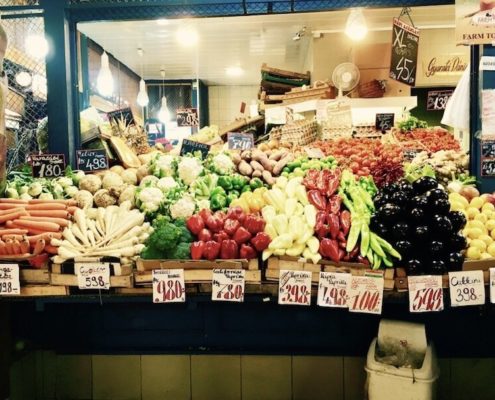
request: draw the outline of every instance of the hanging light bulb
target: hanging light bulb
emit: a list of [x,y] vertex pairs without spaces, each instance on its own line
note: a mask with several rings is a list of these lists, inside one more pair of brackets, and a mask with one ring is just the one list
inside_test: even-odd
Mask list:
[[158,118],[163,124],[170,122],[171,118],[170,113],[168,109],[166,96],[161,97],[161,107],[158,113]]
[[113,76],[112,76],[109,65],[109,59],[107,53],[104,51],[101,57],[101,67],[97,77],[97,89],[100,94],[107,97],[111,96],[113,92],[114,86]]
[[141,107],[145,107],[147,106],[149,102],[149,98],[147,92],[145,82],[142,78],[139,84],[139,92],[137,96],[137,102]]
[[23,87],[27,87],[31,85],[32,81],[32,75],[25,71],[20,71],[22,72],[18,72],[15,76],[15,80],[17,83],[18,84]]
[[368,30],[363,12],[361,8],[355,8],[357,9],[352,9],[347,20],[345,30],[346,35],[353,40],[356,41],[362,40],[367,34]]

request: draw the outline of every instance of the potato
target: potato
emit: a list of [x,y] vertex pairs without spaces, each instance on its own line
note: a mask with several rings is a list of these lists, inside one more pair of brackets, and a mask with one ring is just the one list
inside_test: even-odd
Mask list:
[[262,171],[258,170],[254,170],[252,174],[252,178],[261,178],[262,176]]
[[284,149],[281,149],[271,154],[269,158],[271,160],[278,161],[284,157],[288,154],[288,150]]
[[253,159],[250,163],[251,167],[255,170],[259,170],[259,171],[263,172],[264,170],[263,166],[258,162],[254,160]]
[[253,173],[253,169],[250,164],[249,165],[246,161],[242,160],[238,165],[238,169],[241,174],[245,176],[251,176]]
[[273,175],[274,176],[279,176],[283,169],[289,162],[293,161],[293,155],[291,154],[289,154],[283,158],[279,161],[277,163],[273,169],[272,173]]
[[269,171],[263,171],[262,176],[264,181],[269,185],[273,185],[275,184],[276,180]]
[[242,161],[241,156],[238,152],[233,152],[231,153],[232,161],[233,161],[235,165],[237,165]]

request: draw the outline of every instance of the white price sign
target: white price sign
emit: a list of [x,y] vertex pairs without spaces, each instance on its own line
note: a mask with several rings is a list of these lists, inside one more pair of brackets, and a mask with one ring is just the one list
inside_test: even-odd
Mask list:
[[212,300],[217,301],[244,302],[245,275],[245,271],[242,269],[213,269],[212,286]]
[[0,296],[20,295],[20,290],[19,267],[17,264],[0,264]]
[[489,269],[490,275],[490,279],[489,283],[490,291],[490,301],[491,303],[495,303],[495,268],[491,268]]
[[298,305],[309,306],[311,303],[311,283],[312,273],[309,271],[280,270],[279,281],[279,285],[278,304],[285,305]]
[[421,312],[442,311],[444,307],[442,283],[442,275],[437,275],[433,276],[409,276],[408,279],[409,301],[409,306],[410,312]]
[[449,284],[451,303],[452,307],[460,306],[481,305],[485,303],[485,292],[483,271],[460,271],[456,272],[449,272]]
[[355,312],[377,314],[382,314],[384,281],[383,277],[357,276],[352,276],[349,291],[349,298],[348,303],[350,312]]
[[110,290],[110,263],[87,262],[89,263],[75,263],[75,272],[78,278],[78,283],[79,289],[89,289]]
[[347,308],[348,304],[347,305],[349,287],[351,279],[351,274],[347,273],[320,272],[317,301],[317,305],[324,307]]
[[164,303],[185,302],[185,294],[184,269],[163,269],[161,270],[153,270],[152,273],[153,299],[153,303]]

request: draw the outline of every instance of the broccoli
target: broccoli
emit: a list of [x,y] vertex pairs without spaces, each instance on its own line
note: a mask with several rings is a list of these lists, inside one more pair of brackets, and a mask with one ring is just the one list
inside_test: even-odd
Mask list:
[[179,219],[175,221],[175,225],[179,228],[181,229],[180,242],[183,242],[190,243],[194,241],[194,238],[191,233],[187,228],[185,219]]
[[190,259],[190,243],[187,243],[183,242],[178,244],[176,248],[169,254],[171,259]]
[[164,254],[156,249],[157,248],[151,247],[145,247],[143,251],[141,253],[141,258],[146,259],[158,259],[162,258],[162,254]]
[[154,230],[146,242],[146,247],[142,253],[142,257],[146,259],[186,259],[190,258],[190,244],[194,239],[187,228],[184,220],[178,220],[172,223],[168,217],[160,216],[153,223]]

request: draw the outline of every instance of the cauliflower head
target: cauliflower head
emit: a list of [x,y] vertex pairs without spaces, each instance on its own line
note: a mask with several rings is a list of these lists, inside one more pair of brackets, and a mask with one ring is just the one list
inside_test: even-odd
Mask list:
[[147,187],[140,190],[138,197],[140,204],[140,210],[147,213],[151,213],[156,212],[159,208],[164,199],[164,195],[160,189],[152,187]]
[[193,215],[196,208],[195,200],[190,196],[184,196],[176,202],[170,206],[170,213],[172,218],[175,219],[183,218],[187,218]]
[[221,153],[213,157],[212,162],[214,171],[221,175],[227,175],[233,173],[235,166],[232,160],[227,154]]
[[173,177],[164,177],[159,179],[156,185],[156,187],[160,189],[164,192],[166,192],[179,186],[178,185],[178,184]]
[[177,160],[175,156],[171,155],[160,155],[154,162],[154,166],[153,175],[161,177],[169,177],[174,176],[176,169],[176,162]]
[[192,184],[196,179],[203,171],[203,167],[201,162],[198,158],[192,157],[183,157],[178,166],[178,174],[180,179],[188,186]]
[[79,182],[79,189],[84,190],[86,190],[93,194],[97,192],[101,187],[102,186],[102,182],[100,178],[98,176],[94,175],[85,175]]

